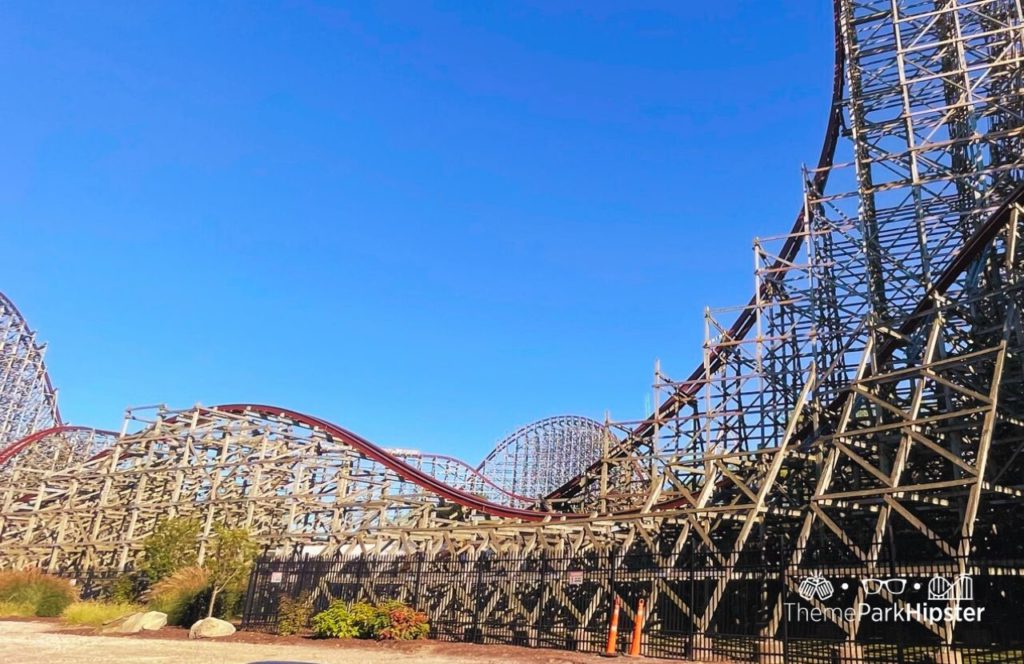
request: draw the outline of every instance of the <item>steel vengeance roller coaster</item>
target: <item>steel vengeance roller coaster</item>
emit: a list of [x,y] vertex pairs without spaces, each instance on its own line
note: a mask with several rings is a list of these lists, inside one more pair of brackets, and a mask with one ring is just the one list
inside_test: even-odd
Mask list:
[[[788,234],[754,240],[756,289],[747,305],[708,312],[702,362],[686,379],[675,380],[655,369],[655,411],[644,421],[601,424],[580,418],[555,418],[512,435],[481,467],[405,450],[387,451],[332,423],[284,408],[247,404],[131,411],[119,434],[63,426],[36,344],[10,302],[0,299],[3,385],[0,420],[0,566],[36,565],[62,572],[130,568],[144,536],[167,515],[192,515],[204,520],[204,543],[215,521],[244,525],[277,550],[528,557],[543,552],[568,556],[643,551],[662,566],[714,564],[730,571],[705,580],[701,597],[680,598],[668,581],[655,585],[651,606],[670,601],[704,634],[715,630],[730,596],[749,586],[741,567],[752,559],[782,558],[792,577],[763,591],[768,613],[757,630],[770,636],[780,631],[785,593],[822,560],[839,560],[868,577],[903,560],[927,560],[948,574],[967,574],[975,559],[1024,558],[1024,361],[1021,323],[1024,191],[1024,16],[1019,0],[835,0],[834,86],[825,137],[817,165],[803,172],[803,204]],[[917,621],[941,642],[952,643],[959,623],[954,619]],[[833,625],[853,643],[863,627],[860,620]],[[841,600],[851,607],[864,600],[864,590],[853,589]]]

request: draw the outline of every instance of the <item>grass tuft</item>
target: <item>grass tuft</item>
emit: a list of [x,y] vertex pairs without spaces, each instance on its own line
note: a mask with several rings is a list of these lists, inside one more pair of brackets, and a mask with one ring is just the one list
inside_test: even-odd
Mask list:
[[143,606],[130,603],[118,602],[81,601],[72,604],[65,609],[62,615],[63,621],[70,625],[84,625],[98,627],[117,619],[134,613],[146,610]]
[[30,617],[35,615],[35,606],[26,602],[20,602],[0,601],[0,618],[17,617]]

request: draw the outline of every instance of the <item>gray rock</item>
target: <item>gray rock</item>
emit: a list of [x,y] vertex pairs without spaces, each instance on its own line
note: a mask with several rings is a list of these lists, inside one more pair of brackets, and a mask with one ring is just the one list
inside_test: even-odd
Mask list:
[[198,621],[192,625],[189,634],[189,639],[214,638],[229,636],[236,632],[235,628],[231,623],[215,618],[207,618]]
[[148,612],[135,612],[117,619],[108,623],[103,627],[102,632],[109,633],[133,634],[145,630],[158,630],[167,624],[167,614],[154,611]]
[[141,621],[141,630],[156,631],[167,625],[168,617],[166,613],[155,611],[150,611],[143,614]]

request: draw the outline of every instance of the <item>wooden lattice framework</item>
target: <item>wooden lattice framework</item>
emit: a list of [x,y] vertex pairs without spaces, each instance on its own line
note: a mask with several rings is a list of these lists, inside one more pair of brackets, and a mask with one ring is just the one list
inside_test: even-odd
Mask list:
[[37,341],[36,333],[31,330],[19,310],[4,294],[0,292],[0,448],[13,443],[41,429],[60,423],[56,392],[52,387],[44,360],[45,346]]
[[[755,297],[740,309],[707,311],[703,364],[686,379],[678,381],[655,369],[655,413],[641,422],[612,422],[591,445],[600,453],[590,466],[537,502],[532,495],[497,500],[464,469],[441,463],[443,478],[324,421],[277,408],[234,406],[131,413],[123,431],[100,452],[65,467],[9,464],[0,475],[0,566],[38,565],[65,573],[130,567],[144,535],[168,515],[192,515],[203,520],[203,543],[217,521],[249,527],[267,547],[285,552],[487,555],[516,556],[646,553],[661,566],[715,567],[700,601],[673,593],[670,583],[654,583],[652,606],[663,595],[703,633],[713,633],[723,606],[744,586],[743,565],[751,556],[774,556],[785,563],[788,592],[824,558],[870,575],[903,559],[923,559],[954,575],[968,572],[974,558],[1021,554],[1020,518],[1024,486],[1024,420],[1020,277],[1024,166],[1024,14],[1017,0],[835,0],[837,61],[830,125],[818,167],[805,171],[803,207],[790,234],[754,242]],[[779,631],[786,590],[780,587],[764,599],[771,608],[758,633],[772,639]],[[919,621],[946,645],[954,641],[957,623]],[[856,621],[833,625],[852,644],[862,626]],[[865,598],[854,592],[843,600],[854,606]]]

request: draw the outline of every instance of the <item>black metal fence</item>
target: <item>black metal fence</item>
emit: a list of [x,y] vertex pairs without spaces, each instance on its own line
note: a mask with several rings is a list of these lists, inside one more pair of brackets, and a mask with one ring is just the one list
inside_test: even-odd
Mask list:
[[[644,597],[647,607],[642,654],[651,657],[790,663],[850,662],[959,664],[1024,662],[1024,561],[971,561],[968,589],[957,565],[924,562],[871,571],[855,563],[817,564],[793,574],[786,566],[757,560],[750,564],[697,564],[694,558],[675,566],[660,565],[652,555],[591,555],[562,558],[381,556],[350,558],[259,559],[255,565],[245,601],[243,629],[271,631],[276,628],[279,599],[309,595],[316,613],[335,601],[399,599],[429,614],[432,639],[599,652],[605,648],[613,599],[621,598],[618,650],[623,653],[629,645],[637,601]],[[947,645],[939,634],[947,616],[934,613],[957,605],[961,610],[953,642]],[[961,593],[959,603],[934,598],[940,591]],[[859,624],[856,640],[848,637],[851,624]]]

